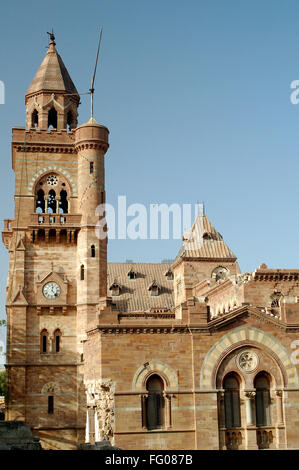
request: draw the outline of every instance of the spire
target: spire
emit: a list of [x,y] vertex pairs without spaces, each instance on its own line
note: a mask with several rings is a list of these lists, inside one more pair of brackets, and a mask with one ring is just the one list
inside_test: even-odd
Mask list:
[[224,241],[221,235],[214,228],[204,213],[197,215],[190,232],[184,235],[182,246],[176,259],[181,257],[184,258],[213,259],[228,259],[235,260],[237,259],[234,253],[232,252]]
[[75,86],[62,60],[55,47],[56,46],[54,32],[49,33],[49,47],[45,57],[40,66],[26,94],[27,97],[41,91],[48,92],[67,93],[77,95],[79,101],[79,96]]

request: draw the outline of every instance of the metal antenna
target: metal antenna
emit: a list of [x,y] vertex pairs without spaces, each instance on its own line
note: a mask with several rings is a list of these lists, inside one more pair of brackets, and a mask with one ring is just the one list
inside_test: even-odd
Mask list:
[[101,42],[102,36],[102,32],[103,28],[101,27],[99,39],[98,44],[96,59],[95,63],[94,72],[92,76],[91,83],[91,87],[89,90],[91,97],[91,118],[93,118],[93,100],[95,88],[94,90],[94,84],[96,73],[98,60]]

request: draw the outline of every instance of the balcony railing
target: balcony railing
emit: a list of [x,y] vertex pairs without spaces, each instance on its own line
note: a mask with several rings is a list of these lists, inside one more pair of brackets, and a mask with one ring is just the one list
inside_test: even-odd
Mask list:
[[31,219],[30,226],[60,226],[79,227],[81,220],[81,214],[38,214],[31,214]]

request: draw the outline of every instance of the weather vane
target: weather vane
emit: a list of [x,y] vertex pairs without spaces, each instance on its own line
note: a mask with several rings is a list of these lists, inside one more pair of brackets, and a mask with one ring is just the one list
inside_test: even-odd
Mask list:
[[50,41],[55,41],[55,39],[54,32],[53,27],[51,33],[49,32],[46,33],[50,36],[49,37]]

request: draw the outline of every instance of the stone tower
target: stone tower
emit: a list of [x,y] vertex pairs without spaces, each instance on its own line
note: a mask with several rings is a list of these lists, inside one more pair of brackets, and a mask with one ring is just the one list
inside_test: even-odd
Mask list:
[[85,423],[85,394],[83,384],[83,342],[87,321],[93,318],[99,304],[105,305],[107,284],[106,275],[107,270],[106,241],[97,239],[95,230],[98,219],[95,213],[96,207],[105,201],[104,157],[108,147],[108,129],[91,119],[87,124],[77,127],[77,114],[80,98],[65,66],[55,47],[55,39],[52,33],[47,53],[25,96],[26,114],[26,128],[14,127],[12,135],[12,166],[15,173],[15,211],[13,219],[6,219],[3,234],[3,241],[9,252],[9,270],[6,301],[8,334],[7,339],[7,375],[10,392],[6,420],[23,420],[33,428],[34,434],[40,437],[44,448],[75,448],[78,442],[84,441]]

